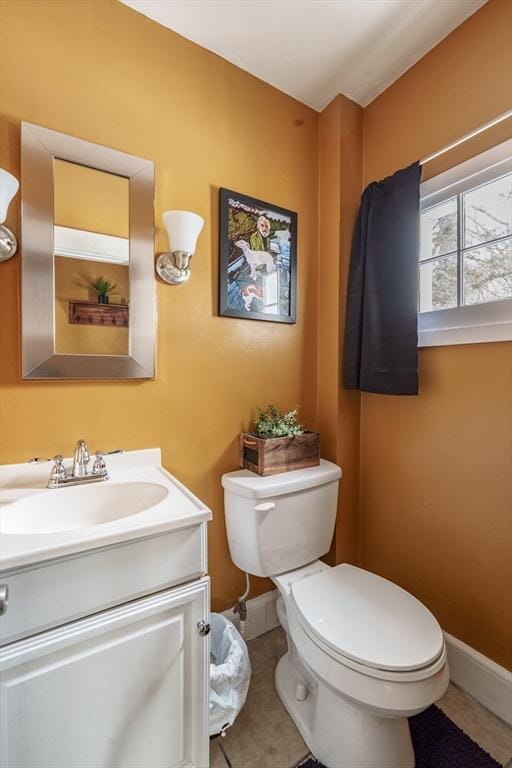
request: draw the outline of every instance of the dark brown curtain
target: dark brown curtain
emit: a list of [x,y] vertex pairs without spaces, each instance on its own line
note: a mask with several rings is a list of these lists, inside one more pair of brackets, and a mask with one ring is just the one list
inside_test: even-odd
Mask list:
[[414,395],[418,393],[417,348],[419,231],[419,193],[421,166],[417,162],[381,181],[370,184],[363,193],[353,237],[348,289],[343,362],[343,384],[345,388],[390,395]]

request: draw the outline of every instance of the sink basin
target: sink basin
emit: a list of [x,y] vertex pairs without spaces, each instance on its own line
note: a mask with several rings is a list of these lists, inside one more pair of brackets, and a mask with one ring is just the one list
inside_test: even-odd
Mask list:
[[51,490],[35,494],[12,504],[0,511],[0,534],[37,534],[88,528],[122,519],[149,509],[164,500],[168,494],[168,490],[163,486],[155,483],[137,482],[114,483],[107,481],[103,483]]
[[[106,481],[47,490],[49,467],[46,463],[22,463],[0,466],[0,577],[14,569],[101,548],[178,531],[205,523],[212,518],[210,510],[162,466],[161,452],[158,447],[109,455],[107,461],[109,477]],[[65,467],[71,464],[72,458],[64,458]]]

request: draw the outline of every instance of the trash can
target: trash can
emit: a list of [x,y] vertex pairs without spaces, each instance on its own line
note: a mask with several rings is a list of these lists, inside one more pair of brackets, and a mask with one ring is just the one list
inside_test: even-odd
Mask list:
[[233,623],[220,614],[212,613],[210,617],[210,681],[209,704],[209,730],[210,736],[222,733],[233,724],[245,702],[249,686],[251,671],[249,656],[246,644]]

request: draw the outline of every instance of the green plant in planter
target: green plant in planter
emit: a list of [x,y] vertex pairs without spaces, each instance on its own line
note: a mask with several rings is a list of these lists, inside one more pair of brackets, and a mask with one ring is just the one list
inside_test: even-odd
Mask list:
[[273,438],[299,436],[305,433],[305,425],[299,424],[297,420],[298,408],[286,413],[278,409],[274,405],[270,404],[265,411],[257,406],[258,416],[254,423],[254,431],[251,433],[260,438],[266,439]]
[[91,284],[91,286],[96,293],[99,303],[108,303],[108,298],[114,291],[117,286],[117,284],[110,281],[100,276],[94,280]]

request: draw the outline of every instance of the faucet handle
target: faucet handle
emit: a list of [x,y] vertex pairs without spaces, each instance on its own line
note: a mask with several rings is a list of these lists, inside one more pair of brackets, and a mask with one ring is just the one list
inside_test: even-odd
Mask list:
[[48,488],[54,488],[59,487],[60,484],[67,479],[67,475],[66,470],[63,464],[63,456],[59,454],[53,457],[54,463],[51,472],[48,484]]
[[103,457],[105,454],[101,451],[97,451],[95,455],[96,457],[92,469],[92,475],[100,476],[106,479],[108,478],[108,471]]

